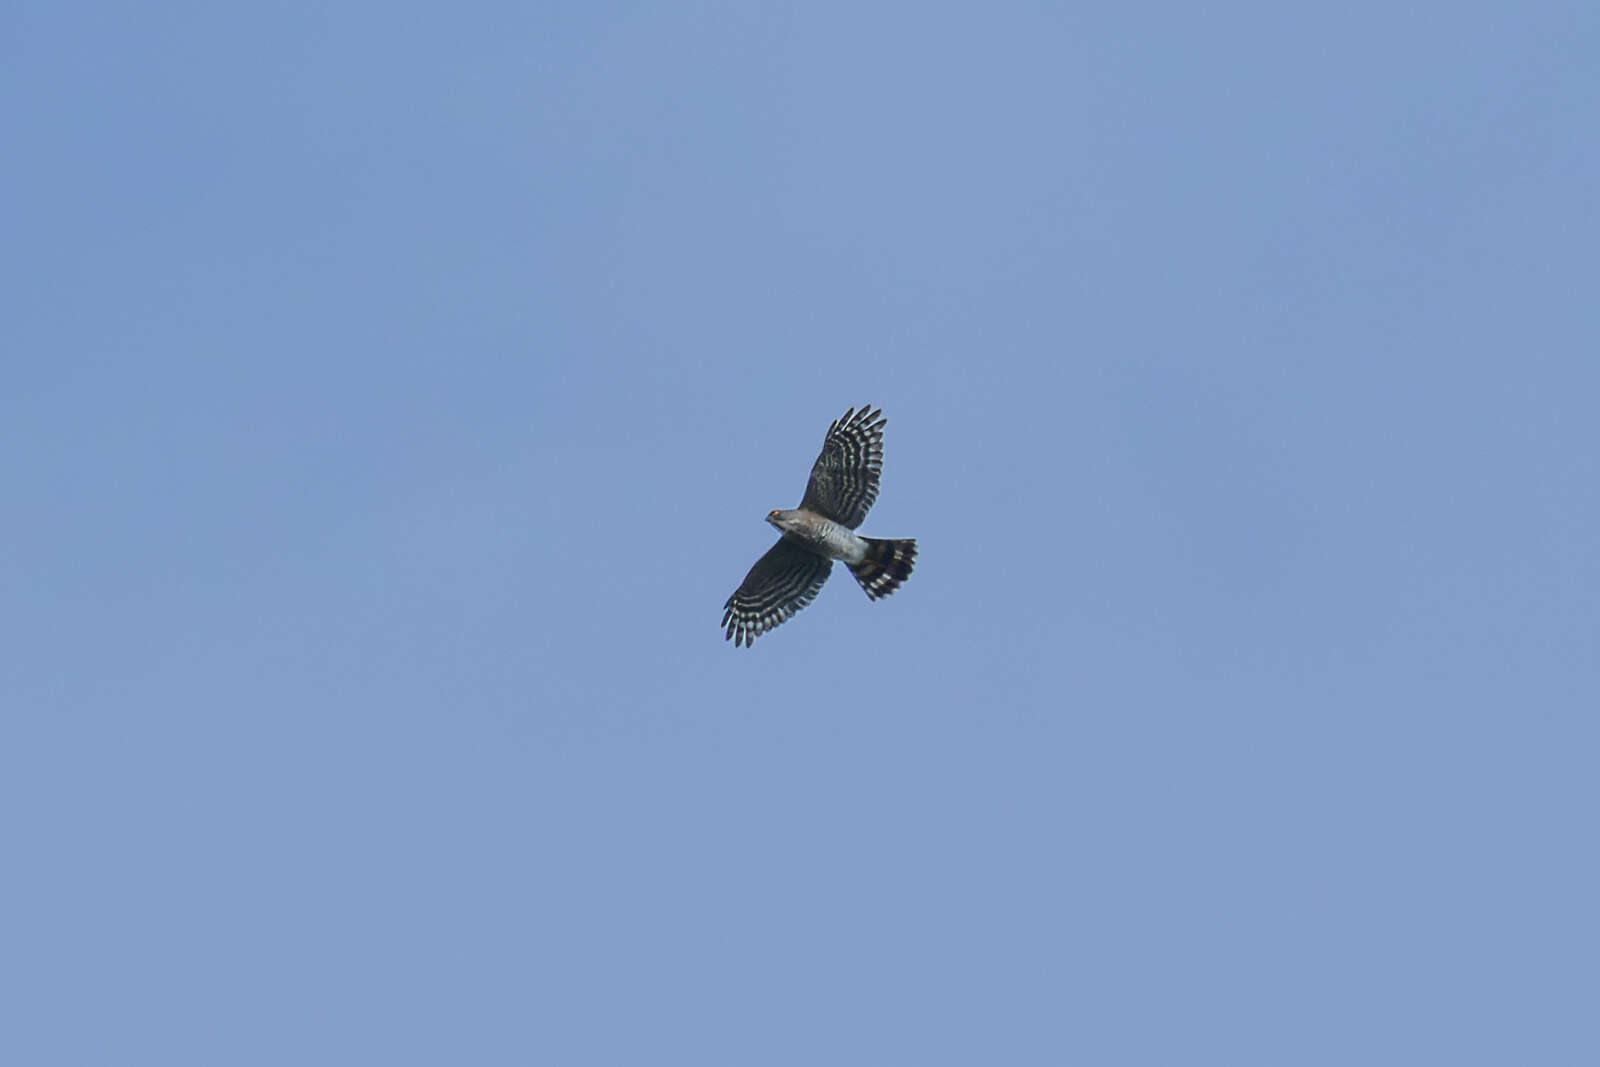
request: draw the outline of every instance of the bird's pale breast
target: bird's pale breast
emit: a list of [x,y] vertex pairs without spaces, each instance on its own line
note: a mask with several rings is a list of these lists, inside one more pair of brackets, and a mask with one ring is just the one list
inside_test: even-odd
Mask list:
[[787,533],[820,554],[852,564],[860,563],[866,556],[866,545],[863,539],[851,530],[820,515],[804,510],[797,510],[784,516],[780,527]]

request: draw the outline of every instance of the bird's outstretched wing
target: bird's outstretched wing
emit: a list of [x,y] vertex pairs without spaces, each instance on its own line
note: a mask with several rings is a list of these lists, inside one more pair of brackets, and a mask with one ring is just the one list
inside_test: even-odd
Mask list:
[[753,565],[741,584],[726,603],[722,624],[726,629],[726,638],[734,641],[736,645],[749,645],[760,635],[785,621],[812,601],[831,572],[832,560],[812,552],[788,538],[782,538]]
[[852,530],[861,524],[877,496],[883,456],[883,429],[887,421],[879,411],[867,406],[858,411],[853,407],[829,427],[821,453],[814,465],[800,508],[816,511]]

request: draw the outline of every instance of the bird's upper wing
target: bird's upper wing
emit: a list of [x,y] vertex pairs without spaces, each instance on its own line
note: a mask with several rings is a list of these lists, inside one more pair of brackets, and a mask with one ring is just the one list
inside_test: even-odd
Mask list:
[[818,512],[852,530],[862,522],[877,496],[883,456],[883,429],[887,421],[879,412],[866,405],[859,412],[853,407],[829,427],[821,453],[815,463],[800,507]]
[[726,638],[734,641],[736,645],[750,645],[756,637],[782,623],[812,601],[831,571],[832,560],[812,552],[788,538],[782,538],[753,565],[741,584],[726,603],[722,624],[726,629]]

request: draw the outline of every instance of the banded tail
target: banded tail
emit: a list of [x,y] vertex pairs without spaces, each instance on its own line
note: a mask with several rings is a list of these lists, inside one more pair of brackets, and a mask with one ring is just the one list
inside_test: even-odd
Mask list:
[[893,593],[912,572],[917,552],[917,542],[913,539],[889,540],[885,539],[863,538],[867,545],[867,557],[860,564],[852,565],[850,569],[870,599],[875,600]]

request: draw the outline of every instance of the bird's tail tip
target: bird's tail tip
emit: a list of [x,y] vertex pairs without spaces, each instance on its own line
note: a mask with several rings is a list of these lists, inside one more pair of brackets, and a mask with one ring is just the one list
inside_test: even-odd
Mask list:
[[913,539],[886,539],[864,538],[868,547],[867,557],[860,563],[851,566],[851,571],[869,598],[875,600],[893,593],[911,574],[917,554],[917,542]]

